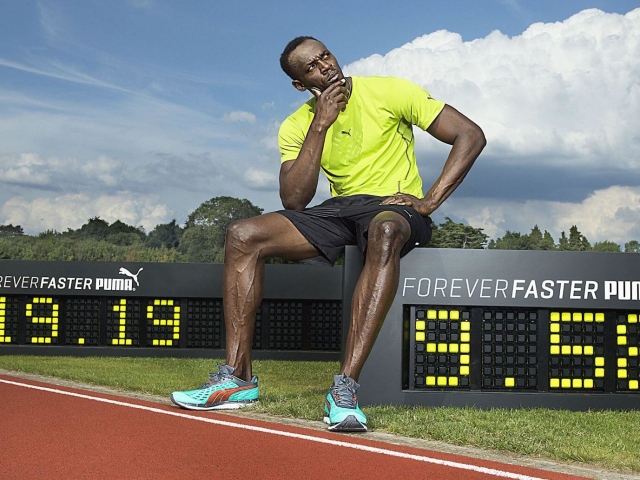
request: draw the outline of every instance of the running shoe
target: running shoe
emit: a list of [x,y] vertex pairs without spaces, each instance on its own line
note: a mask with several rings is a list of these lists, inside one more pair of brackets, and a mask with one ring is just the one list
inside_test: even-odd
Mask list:
[[367,432],[366,421],[366,417],[359,407],[356,396],[356,392],[359,386],[353,379],[344,374],[334,376],[334,384],[329,390],[326,397],[324,422],[329,424],[328,430],[339,432]]
[[258,378],[255,376],[248,382],[233,376],[234,368],[227,365],[218,365],[218,373],[210,373],[210,379],[199,389],[189,391],[175,392],[171,393],[171,402],[185,409],[194,410],[239,409],[257,400],[259,395]]

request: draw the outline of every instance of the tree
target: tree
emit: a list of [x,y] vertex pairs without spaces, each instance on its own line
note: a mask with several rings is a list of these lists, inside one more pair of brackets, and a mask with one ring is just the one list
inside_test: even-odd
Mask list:
[[564,251],[570,250],[569,246],[569,242],[564,231],[561,232],[561,237],[559,238],[558,247],[559,250]]
[[534,250],[538,249],[536,247],[541,243],[543,239],[543,235],[539,228],[537,223],[532,229],[528,236],[529,249]]
[[600,252],[622,252],[619,244],[606,240],[600,242],[596,242],[593,246],[592,250]]
[[131,234],[135,235],[141,239],[139,240],[146,240],[146,233],[142,227],[135,227],[124,223],[119,220],[117,220],[110,225],[109,226],[109,236],[113,236],[121,234]]
[[203,203],[192,213],[188,217],[179,247],[180,251],[184,253],[189,261],[198,262],[222,262],[225,236],[228,226],[234,221],[260,215],[263,209],[254,205],[248,200],[222,196],[213,198]]
[[90,219],[87,223],[83,225],[78,229],[74,231],[70,229],[66,232],[72,236],[76,236],[89,237],[99,239],[104,239],[110,234],[109,226],[108,222],[105,221],[96,216]]
[[550,233],[546,229],[543,234],[536,224],[531,231],[529,235],[529,249],[534,250],[555,250],[555,243]]
[[7,225],[0,225],[0,237],[8,238],[12,238],[25,235],[23,229],[20,225],[13,226],[11,223]]
[[542,241],[539,245],[539,250],[555,250],[556,246],[553,238],[549,232],[545,230]]
[[528,249],[528,238],[526,235],[524,236],[517,232],[512,232],[507,230],[504,236],[494,241],[492,240],[489,244],[488,248],[492,249],[513,250],[524,250]]
[[569,237],[567,238],[564,231],[562,232],[561,237],[559,241],[559,250],[572,251],[588,251],[592,249],[590,244],[586,237],[581,234],[576,225],[573,225],[569,231]]
[[545,230],[544,235],[536,224],[529,234],[523,235],[517,232],[507,231],[503,237],[496,240],[492,240],[489,244],[488,248],[493,249],[518,250],[555,250],[556,246],[550,233]]
[[569,239],[568,243],[570,250],[577,251],[586,251],[591,250],[591,246],[588,240],[581,233],[575,224],[570,229]]
[[451,218],[445,216],[445,222],[433,227],[433,233],[429,246],[433,248],[456,248],[479,249],[485,248],[488,237],[481,228],[475,228],[471,226],[460,223],[453,222]]
[[145,240],[146,235],[142,227],[136,227],[128,225],[118,219],[110,225],[105,221],[96,216],[76,230],[69,229],[61,235],[77,239],[86,239],[103,240],[115,245],[128,246],[139,244]]
[[256,206],[246,199],[241,199],[225,196],[221,196],[210,199],[204,202],[188,216],[185,228],[190,228],[195,226],[220,228],[225,231],[228,226],[234,221],[240,219],[249,218],[260,215],[264,210]]
[[164,224],[158,224],[149,234],[146,240],[145,245],[150,248],[163,248],[176,249],[179,245],[184,229],[178,225],[174,218],[170,223]]
[[623,250],[627,253],[640,253],[640,243],[636,240],[632,240],[626,243],[625,244],[625,250]]

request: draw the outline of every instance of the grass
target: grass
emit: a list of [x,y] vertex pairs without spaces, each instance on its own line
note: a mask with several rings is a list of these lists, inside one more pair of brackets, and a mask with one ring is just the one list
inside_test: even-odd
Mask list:
[[[471,408],[376,406],[365,408],[372,430],[463,446],[469,446],[548,459],[592,464],[603,468],[640,472],[640,437],[637,433],[640,422],[640,411],[604,411],[572,412],[559,410],[531,409],[512,410],[504,409],[482,410]],[[167,396],[173,391],[199,387],[204,382],[207,372],[214,369],[215,361],[207,359],[67,357],[0,356],[0,368],[113,388],[124,391]],[[251,410],[272,415],[311,420],[322,419],[323,398],[333,375],[339,367],[338,362],[310,362],[254,361],[254,371],[260,378],[260,402]]]

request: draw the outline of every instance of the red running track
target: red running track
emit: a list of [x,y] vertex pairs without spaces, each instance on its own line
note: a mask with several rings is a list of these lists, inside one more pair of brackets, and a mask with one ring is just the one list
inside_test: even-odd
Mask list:
[[407,478],[411,479],[464,480],[507,478],[524,480],[541,479],[565,480],[581,478],[570,475],[487,461],[367,440],[366,434],[357,437],[288,426],[209,412],[191,412],[165,405],[51,385],[0,374],[0,476],[3,480],[18,479],[195,479],[204,478],[237,479],[324,479],[331,478],[368,479]]

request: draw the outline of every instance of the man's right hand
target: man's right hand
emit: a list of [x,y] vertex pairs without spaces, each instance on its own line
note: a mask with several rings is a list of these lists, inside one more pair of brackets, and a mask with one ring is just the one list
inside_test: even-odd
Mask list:
[[316,106],[314,118],[312,122],[317,128],[326,129],[330,127],[336,120],[340,112],[345,109],[349,99],[348,90],[346,84],[346,79],[343,79],[329,86],[322,92],[313,86],[309,89],[316,98]]

